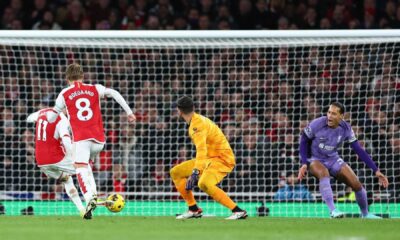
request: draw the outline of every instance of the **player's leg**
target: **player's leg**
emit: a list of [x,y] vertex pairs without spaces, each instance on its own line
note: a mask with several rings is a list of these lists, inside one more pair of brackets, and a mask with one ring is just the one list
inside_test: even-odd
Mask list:
[[60,176],[58,180],[63,184],[66,192],[81,214],[82,218],[84,214],[85,213],[85,209],[80,198],[78,191],[75,186],[72,178],[71,175],[75,174],[76,171],[73,165],[73,161],[70,157],[65,157],[61,162],[57,163],[54,167],[58,169],[60,172]]
[[321,161],[315,160],[311,162],[310,167],[310,173],[319,180],[319,185],[321,196],[324,201],[328,207],[331,214],[331,217],[335,218],[339,218],[344,217],[344,214],[337,210],[334,203],[333,193],[332,188],[330,182],[330,175],[328,169],[320,162]]
[[66,174],[65,176],[64,176],[60,179],[64,186],[66,192],[69,197],[74,204],[77,208],[81,214],[82,218],[84,216],[85,210],[85,209],[79,196],[78,190],[76,188],[73,181],[72,177]]
[[202,191],[206,193],[213,198],[213,199],[231,210],[235,208],[237,205],[223,190],[216,186],[227,174],[228,173],[222,173],[217,170],[210,167],[206,169],[205,169],[201,175],[198,182],[198,186]]
[[92,169],[91,165],[89,163],[88,167],[89,177],[90,185],[92,188],[93,195],[96,195],[97,197],[97,184],[96,184]]
[[344,183],[348,186],[352,188],[355,193],[356,197],[356,200],[360,208],[362,216],[365,217],[375,218],[376,216],[368,213],[368,203],[366,191],[362,185],[358,178],[352,169],[346,164],[344,164],[339,171],[336,176],[338,180]]
[[[104,147],[104,144],[97,143],[95,142],[91,142],[90,153],[90,160],[95,161],[100,153]],[[92,169],[90,165],[88,165],[89,175],[89,181],[90,181],[93,193],[93,194],[97,196],[97,184],[96,184]]]
[[[51,165],[40,167],[41,172],[43,172],[47,177],[55,179],[60,182],[63,183],[65,190],[67,194],[78,209],[80,211],[81,215],[85,212],[85,208],[84,207],[79,196],[77,189],[76,189],[72,179],[70,175],[74,170],[71,162],[69,162],[70,164],[67,169],[63,166]],[[60,169],[63,169],[67,171],[65,172],[62,170]],[[59,164],[62,165],[63,161]]]
[[84,217],[86,219],[92,219],[92,213],[95,209],[97,205],[97,197],[98,196],[94,195],[91,178],[88,167],[89,165],[90,153],[91,141],[81,141],[74,144],[75,151],[74,152],[74,161],[75,161],[74,165],[76,169],[76,173],[79,185],[82,193],[85,199],[86,205],[86,209]]
[[176,188],[188,206],[189,210],[185,213],[177,217],[177,219],[196,218],[202,216],[202,210],[198,207],[194,197],[193,192],[185,189],[187,179],[191,174],[194,167],[195,161],[196,160],[192,159],[184,162],[173,167],[170,171],[170,175],[173,182]]
[[225,176],[230,172],[231,172],[232,168],[228,167],[221,163],[216,161],[213,161],[205,168],[199,180],[198,185],[201,190],[205,192],[210,196],[216,201],[231,210],[233,214],[226,219],[236,220],[237,219],[245,219],[247,216],[247,212],[239,207],[227,194],[227,193],[217,186],[218,183],[222,181]]
[[76,142],[74,145],[75,150],[74,153],[74,164],[79,185],[82,193],[87,204],[91,199],[92,199],[93,195],[91,184],[89,178],[89,172],[88,168],[90,156],[90,142],[88,141],[79,141],[81,142]]

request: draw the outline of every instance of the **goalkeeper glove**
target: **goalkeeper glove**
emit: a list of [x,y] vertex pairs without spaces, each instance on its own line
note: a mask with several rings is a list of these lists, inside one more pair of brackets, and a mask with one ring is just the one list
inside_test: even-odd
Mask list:
[[195,185],[197,185],[197,184],[199,177],[199,173],[200,173],[198,169],[193,169],[192,174],[187,180],[185,188],[187,190],[192,190]]

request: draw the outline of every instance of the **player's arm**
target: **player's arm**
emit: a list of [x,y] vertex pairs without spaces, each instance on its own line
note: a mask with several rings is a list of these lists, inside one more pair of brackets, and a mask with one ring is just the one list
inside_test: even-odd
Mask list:
[[60,115],[61,120],[58,123],[56,127],[56,133],[61,140],[67,155],[72,156],[72,152],[73,148],[72,142],[70,134],[70,125],[68,120],[64,114],[62,112]]
[[185,189],[188,190],[192,190],[192,188],[196,185],[199,178],[200,173],[203,169],[203,160],[207,158],[206,134],[206,130],[202,126],[198,126],[194,125],[193,128],[196,129],[193,133],[191,137],[194,144],[196,148],[196,155],[194,168],[192,174],[188,179],[186,183]]
[[357,139],[354,132],[351,127],[350,124],[347,124],[347,136],[345,137],[345,141],[349,143],[351,147],[358,156],[368,167],[372,169],[374,173],[379,180],[379,184],[386,188],[387,187],[389,183],[387,177],[383,174],[380,171],[374,162],[369,154],[364,149],[360,144]]
[[305,177],[308,167],[308,163],[307,159],[309,154],[308,151],[310,147],[313,136],[314,138],[314,133],[312,128],[313,127],[310,126],[306,127],[301,135],[300,139],[299,148],[299,153],[301,162],[301,166],[299,170],[298,177],[300,181]]
[[301,163],[301,165],[308,165],[308,163],[307,159],[309,155],[308,151],[311,144],[311,139],[303,132],[300,137],[299,150],[300,157]]
[[104,97],[104,96],[108,97],[112,97],[124,110],[127,113],[129,122],[134,122],[136,119],[135,114],[134,116],[133,112],[125,100],[119,92],[113,89],[109,88],[107,88],[99,84],[96,84],[96,88],[100,95],[100,97]]
[[61,92],[57,97],[55,105],[52,109],[52,110],[47,112],[46,115],[47,120],[51,123],[55,122],[58,116],[65,108],[65,103],[64,98],[62,94]]
[[38,111],[36,112],[35,112],[29,115],[26,120],[28,123],[35,123],[37,120],[39,116],[39,111]]
[[192,140],[196,148],[196,153],[195,164],[194,168],[200,170],[198,171],[202,171],[203,170],[202,161],[203,160],[207,158],[207,154],[206,135],[206,130],[200,126],[198,127],[193,127],[197,129],[196,130],[192,135]]
[[346,135],[344,140],[346,141],[344,142],[350,143],[350,145],[351,147],[358,156],[368,167],[372,169],[375,174],[378,170],[378,168],[374,162],[371,157],[364,149],[360,144],[357,139],[354,132],[351,127],[350,124],[347,124]]
[[369,154],[364,149],[356,139],[355,141],[351,142],[350,146],[358,156],[369,168],[373,170],[374,174],[375,173],[379,170],[377,166],[374,162]]
[[356,138],[355,140],[350,143],[351,147],[358,156],[368,167],[372,169],[374,173],[379,179],[379,184],[386,188],[388,185],[389,184],[388,181],[387,177],[382,173],[380,171],[375,163],[372,159],[370,155],[364,149],[360,144]]
[[301,166],[299,170],[298,177],[298,178],[300,181],[305,177],[308,167],[308,163],[307,159],[308,155],[308,150],[311,142],[307,135],[304,133],[303,132],[300,138],[299,149],[299,153],[301,162]]

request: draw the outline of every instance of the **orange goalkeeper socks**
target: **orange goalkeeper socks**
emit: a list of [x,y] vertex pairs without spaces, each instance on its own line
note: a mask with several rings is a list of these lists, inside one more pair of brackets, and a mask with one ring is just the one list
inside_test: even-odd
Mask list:
[[231,210],[235,208],[236,207],[236,203],[221,189],[216,186],[212,186],[207,192],[213,199]]
[[183,199],[184,199],[188,206],[196,205],[197,204],[196,202],[193,194],[192,191],[187,191],[185,188],[186,183],[186,179],[184,178],[177,180],[174,181],[176,187],[178,191],[181,195]]

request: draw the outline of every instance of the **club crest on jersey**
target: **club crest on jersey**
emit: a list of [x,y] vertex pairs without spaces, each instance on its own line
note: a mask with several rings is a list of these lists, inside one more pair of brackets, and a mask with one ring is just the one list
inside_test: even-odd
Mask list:
[[193,131],[196,132],[197,130],[197,128],[193,128]]
[[338,144],[341,140],[342,136],[340,135],[339,134],[337,141]]
[[304,131],[306,134],[306,135],[310,137],[311,135],[312,137],[312,131],[311,126],[310,128],[309,126],[305,128]]

